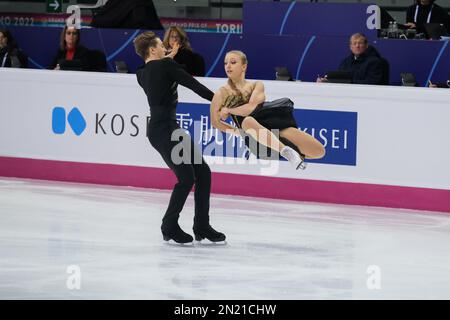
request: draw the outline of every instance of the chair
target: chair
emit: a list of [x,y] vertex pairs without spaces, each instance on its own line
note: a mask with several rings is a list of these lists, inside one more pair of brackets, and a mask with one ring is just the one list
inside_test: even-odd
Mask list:
[[22,66],[22,65],[18,57],[16,56],[11,56],[11,67],[14,68],[21,68]]
[[195,76],[204,77],[206,72],[205,71],[205,64],[203,56],[195,52],[193,52],[193,66],[194,64],[193,76]]
[[283,81],[294,81],[292,76],[288,69],[285,67],[277,67],[275,68],[276,74],[276,80]]
[[380,84],[383,85],[389,85],[390,73],[390,68],[389,61],[386,59],[382,57],[380,58],[382,65],[382,78]]
[[107,70],[107,63],[105,54],[102,51],[98,50],[89,50],[90,71],[102,72],[106,72]]
[[415,77],[412,73],[403,72],[399,75],[401,76],[402,84],[404,86],[418,86],[418,84]]
[[115,61],[115,66],[117,74],[118,73],[128,73],[128,68],[127,64],[123,61]]

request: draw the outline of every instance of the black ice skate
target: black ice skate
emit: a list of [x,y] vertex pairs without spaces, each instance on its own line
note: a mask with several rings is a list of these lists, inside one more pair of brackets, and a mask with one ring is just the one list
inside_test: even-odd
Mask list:
[[209,225],[208,226],[200,228],[198,228],[194,227],[193,229],[195,237],[195,240],[200,242],[201,241],[205,239],[206,239],[215,244],[226,244],[226,236],[222,233],[215,230]]
[[173,244],[188,245],[193,243],[193,237],[190,235],[186,233],[177,225],[177,226],[170,229],[163,229],[162,227],[162,232],[164,241],[166,241],[170,244]]

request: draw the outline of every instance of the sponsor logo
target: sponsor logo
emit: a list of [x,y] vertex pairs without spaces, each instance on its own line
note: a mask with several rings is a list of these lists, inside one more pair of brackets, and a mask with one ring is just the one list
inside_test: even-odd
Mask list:
[[79,109],[75,107],[68,113],[66,118],[66,111],[64,107],[54,107],[52,113],[52,129],[54,134],[64,134],[66,131],[66,124],[67,122],[75,135],[79,136],[85,131],[86,127],[86,121]]

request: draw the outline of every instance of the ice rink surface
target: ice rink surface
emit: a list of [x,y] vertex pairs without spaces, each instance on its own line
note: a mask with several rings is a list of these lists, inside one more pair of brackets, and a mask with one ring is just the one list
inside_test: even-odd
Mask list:
[[[4,178],[0,178],[0,299],[211,299],[215,300],[244,299],[450,299],[450,214],[381,208],[324,204],[218,195],[213,195],[211,201],[211,225],[227,235],[227,246],[195,245],[186,247],[168,245],[163,242],[160,230],[161,219],[168,203],[170,191]],[[193,199],[192,192],[181,215],[180,226],[192,235]]]

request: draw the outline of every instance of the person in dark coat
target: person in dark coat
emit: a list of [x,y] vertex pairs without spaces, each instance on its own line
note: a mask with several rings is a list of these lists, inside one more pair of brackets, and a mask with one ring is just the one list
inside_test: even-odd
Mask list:
[[[5,29],[0,29],[0,67],[18,67],[25,68],[27,67],[28,57],[18,46],[9,30]],[[13,64],[14,58],[17,58],[18,65]]]
[[91,67],[89,50],[80,44],[81,32],[78,28],[65,26],[61,33],[60,42],[59,48],[54,58],[52,63],[49,68],[52,69],[59,70],[61,66],[59,65],[64,61],[69,61],[78,60],[80,63],[80,71],[87,71],[91,70]]
[[[384,76],[383,71],[383,63],[380,55],[374,47],[368,45],[368,40],[362,33],[356,33],[351,36],[350,41],[350,46],[351,54],[342,61],[338,70],[350,72],[352,76],[352,83],[357,84],[370,84],[374,85],[383,84],[383,80]],[[327,82],[327,78],[318,78],[316,82]]]
[[166,31],[164,37],[163,44],[170,52],[167,56],[174,59],[178,63],[184,67],[188,73],[194,76],[205,77],[205,66],[203,57],[197,53],[193,51],[186,33],[182,28],[175,26],[170,26]]
[[418,33],[425,33],[424,24],[429,23],[439,23],[443,24],[446,28],[448,33],[450,34],[450,17],[447,11],[439,5],[435,4],[435,0],[416,0],[416,4],[413,5],[407,8],[406,17],[406,25],[410,28],[416,29]]

